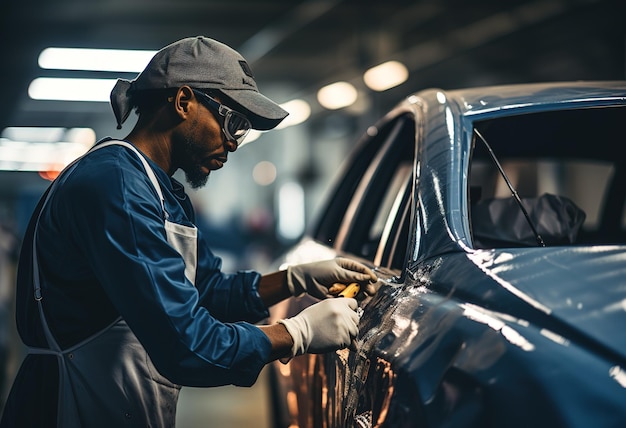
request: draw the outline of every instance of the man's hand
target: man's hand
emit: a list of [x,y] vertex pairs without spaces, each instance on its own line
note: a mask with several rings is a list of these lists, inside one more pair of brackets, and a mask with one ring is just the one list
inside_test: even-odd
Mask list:
[[361,288],[368,294],[374,294],[376,291],[375,283],[379,280],[374,272],[364,265],[356,261],[345,258],[336,258],[334,259],[291,266],[287,270],[287,283],[290,291],[293,296],[298,296],[307,293],[316,298],[323,299],[331,296],[329,289],[336,283],[347,285],[356,282],[364,286]]
[[293,345],[290,356],[281,360],[284,364],[292,357],[308,353],[323,353],[348,347],[358,333],[358,316],[356,312],[357,304],[356,300],[351,298],[339,298],[337,299],[326,299],[306,308],[296,316],[278,321],[283,324],[293,339]]

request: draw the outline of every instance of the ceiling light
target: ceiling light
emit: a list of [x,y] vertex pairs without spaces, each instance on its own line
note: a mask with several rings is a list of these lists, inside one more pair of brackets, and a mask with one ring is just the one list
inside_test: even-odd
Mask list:
[[145,67],[156,52],[147,50],[126,50],[104,49],[64,48],[57,48],[51,47],[43,50],[39,55],[38,62],[40,67],[46,69],[76,70],[99,71],[122,72],[141,72]]
[[[277,126],[273,129],[276,130],[299,124],[307,120],[311,114],[311,107],[306,101],[297,99],[279,105],[290,114]],[[247,144],[257,139],[267,131],[260,131],[252,129],[239,147]]]
[[96,140],[96,135],[94,130],[90,128],[33,127],[32,127],[6,127],[0,135],[0,170],[19,171],[36,171],[53,172],[53,174],[47,174],[44,178],[53,179],[59,171],[94,145]]
[[61,140],[66,131],[66,128],[58,127],[7,127],[1,132],[0,137],[15,141],[50,143],[57,142]]
[[355,102],[357,98],[357,90],[353,85],[347,82],[336,82],[320,89],[317,94],[318,102],[325,108],[333,110],[349,106]]
[[81,144],[88,148],[94,145],[96,141],[96,136],[95,131],[91,128],[75,128],[53,127],[7,127],[2,130],[0,137],[9,140],[16,141],[20,141],[32,143],[45,143],[68,142]]
[[87,79],[65,78],[47,78],[41,77],[33,80],[29,86],[28,93],[31,98],[37,100],[83,101],[100,102],[109,102],[110,98],[110,92],[118,79]]
[[239,148],[258,139],[265,131],[260,131],[253,129],[252,128],[248,134],[247,134],[245,138],[242,143],[238,145]]
[[271,184],[276,180],[277,174],[277,170],[274,164],[268,161],[260,161],[253,169],[252,174],[254,181],[258,184],[262,186],[267,186]]
[[405,82],[408,78],[408,70],[405,65],[397,61],[389,61],[371,68],[365,72],[363,77],[364,81],[369,88],[376,91],[383,91],[399,85]]
[[286,102],[280,105],[283,109],[290,114],[274,129],[281,129],[289,126],[293,126],[304,122],[310,117],[311,113],[311,107],[306,101],[297,99]]
[[8,140],[4,138],[0,138],[0,170],[17,171],[60,171],[71,162],[86,152],[87,148],[83,144],[68,142],[44,143],[34,143]]

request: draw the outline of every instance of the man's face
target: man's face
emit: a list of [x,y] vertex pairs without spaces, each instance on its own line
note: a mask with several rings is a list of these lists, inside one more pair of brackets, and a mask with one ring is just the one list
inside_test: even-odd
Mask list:
[[231,141],[227,141],[221,128],[221,124],[212,112],[198,102],[197,109],[197,115],[191,118],[184,140],[179,144],[175,154],[180,167],[185,173],[186,179],[192,188],[196,189],[205,185],[211,171],[219,169],[227,162],[228,153],[237,150],[237,145]]

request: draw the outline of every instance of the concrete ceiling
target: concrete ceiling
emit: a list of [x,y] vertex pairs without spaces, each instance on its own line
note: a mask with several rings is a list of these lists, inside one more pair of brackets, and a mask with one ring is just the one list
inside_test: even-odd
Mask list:
[[625,79],[626,2],[622,0],[485,0],[477,1],[455,0],[229,0],[33,0],[9,1],[2,1],[0,15],[3,65],[1,84],[0,126],[91,126],[97,129],[103,124],[115,129],[113,117],[107,104],[67,103],[28,100],[27,89],[30,81],[37,76],[71,76],[133,77],[90,72],[64,72],[38,69],[37,58],[41,50],[50,46],[156,49],[183,37],[202,34],[215,38],[237,49],[249,60],[262,90],[281,102],[297,97],[312,97],[320,86],[338,80],[349,80],[364,89],[360,74],[367,68],[389,59],[401,59],[410,69],[410,80],[401,86],[382,93],[370,94],[371,109],[384,111],[409,93],[427,87],[453,88],[486,84],[563,80]]

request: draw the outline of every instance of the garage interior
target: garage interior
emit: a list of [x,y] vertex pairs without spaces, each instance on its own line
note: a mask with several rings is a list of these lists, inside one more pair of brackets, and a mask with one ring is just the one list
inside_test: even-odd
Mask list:
[[[94,140],[107,136],[121,138],[133,128],[130,122],[118,131],[108,102],[60,101],[30,98],[29,87],[36,78],[134,78],[135,72],[45,69],[37,62],[42,51],[49,47],[146,50],[151,52],[181,38],[198,35],[210,36],[235,48],[249,61],[261,91],[279,103],[301,100],[307,103],[310,113],[304,122],[263,134],[231,156],[228,167],[211,176],[207,187],[193,192],[194,203],[215,240],[216,252],[223,257],[225,269],[250,268],[268,272],[273,258],[298,239],[314,215],[318,201],[355,141],[379,118],[410,93],[433,87],[447,89],[516,83],[585,80],[626,80],[626,3],[622,0],[484,0],[472,1],[450,0],[234,0],[225,2],[213,0],[92,0],[27,0],[14,2],[6,1],[0,7],[1,53],[5,59],[0,81],[3,101],[0,105],[0,267],[0,301],[9,351],[4,382],[8,384],[22,354],[12,324],[12,294],[15,255],[30,212],[59,165],[21,168],[33,159],[21,159],[17,165],[4,158],[12,141],[57,154],[72,129],[89,129]],[[179,407],[180,428],[204,426],[264,428],[272,426],[266,375],[251,389],[228,387],[211,390],[185,389]],[[408,72],[405,82],[382,91],[371,90],[363,81],[364,71],[390,60],[402,62]],[[357,90],[354,104],[336,109],[323,108],[317,97],[319,89],[336,82],[348,82]],[[13,135],[22,128],[55,131],[27,140]],[[283,209],[298,213],[298,221],[285,223]]]

